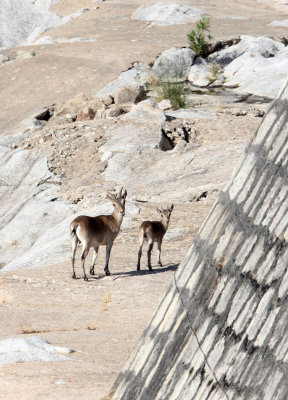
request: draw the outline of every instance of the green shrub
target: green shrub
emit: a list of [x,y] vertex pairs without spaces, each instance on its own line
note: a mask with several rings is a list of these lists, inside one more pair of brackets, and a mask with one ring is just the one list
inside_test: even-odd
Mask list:
[[184,83],[180,83],[175,81],[159,81],[154,89],[155,91],[156,96],[156,101],[160,101],[165,99],[169,99],[174,110],[175,109],[185,108],[186,104],[184,92]]
[[208,17],[202,16],[201,19],[196,22],[196,27],[189,32],[188,31],[187,37],[190,46],[193,51],[195,52],[196,56],[204,56],[204,57],[208,55],[209,41],[207,41],[212,39],[212,36],[207,32],[210,32],[210,20]]

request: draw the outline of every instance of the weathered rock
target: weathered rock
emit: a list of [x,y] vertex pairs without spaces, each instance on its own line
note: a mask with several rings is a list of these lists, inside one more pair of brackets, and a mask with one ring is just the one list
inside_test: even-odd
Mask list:
[[184,121],[180,119],[175,119],[162,125],[162,130],[164,134],[168,137],[173,145],[173,147],[175,147],[177,143],[183,140],[183,141],[187,142],[191,142],[196,139],[196,135],[194,129],[193,130],[194,122]]
[[105,111],[105,114],[106,118],[115,118],[119,116],[124,113],[123,108],[122,108],[115,106],[113,106],[111,107]]
[[280,20],[282,21],[276,20],[278,21],[273,21],[268,25],[271,26],[287,27],[288,27],[288,19],[284,19],[286,20]]
[[207,57],[207,62],[212,63],[217,63],[222,66],[226,66],[238,57],[248,52],[252,54],[259,55],[265,58],[276,56],[279,51],[285,49],[283,44],[272,39],[267,37],[257,37],[257,38],[247,35],[242,35],[240,41],[236,44],[219,51],[212,54]]
[[[57,190],[57,180],[48,169],[46,160],[41,154],[20,149],[12,150],[0,146],[1,159],[0,164],[0,197],[1,203],[0,208],[1,212],[0,223],[2,228],[0,232],[1,250],[1,261],[7,268],[10,263],[11,268],[21,268],[24,264],[30,266],[41,265],[44,259],[51,261],[56,256],[60,248],[53,242],[57,224],[68,216],[73,214],[73,208],[58,197]],[[40,244],[43,234],[47,241]],[[23,258],[26,258],[26,262],[22,264]]]
[[131,107],[131,111],[123,116],[121,120],[127,121],[131,120],[138,121],[145,123],[145,121],[147,125],[152,124],[160,126],[166,119],[164,112],[157,107],[157,105],[150,100],[145,100]]
[[171,118],[175,118],[188,120],[207,119],[217,119],[216,115],[211,113],[208,111],[201,111],[185,109],[182,109],[178,110],[166,110],[165,113],[166,117]]
[[70,100],[65,104],[63,106],[57,113],[57,116],[62,116],[68,114],[74,114],[78,115],[88,103],[92,100],[93,100],[93,97],[89,95],[80,93],[72,99]]
[[162,110],[167,110],[172,109],[172,105],[170,100],[169,99],[165,99],[161,101],[158,104],[158,108]]
[[146,21],[151,22],[151,25],[166,25],[186,24],[197,21],[203,13],[200,9],[184,5],[173,3],[158,3],[148,7],[140,6],[132,16],[133,21]]
[[[14,0],[10,0],[8,1],[4,0],[4,4],[2,3],[0,19],[0,47],[11,47],[24,42],[26,40],[34,38],[50,27],[54,27],[62,23],[62,18],[49,11],[35,5],[29,0],[23,0],[20,8],[18,3]],[[22,29],[18,29],[20,25]]]
[[191,49],[187,48],[179,48],[173,47],[173,48],[163,51],[155,61],[152,68],[152,72],[155,77],[160,80],[186,80],[195,57],[195,53]]
[[[242,93],[247,93],[273,99],[277,94],[281,86],[286,81],[286,67],[288,60],[288,49],[281,43],[269,38],[263,37],[254,38],[243,34],[239,43],[220,51],[212,54],[207,59],[208,62],[217,63],[225,67],[224,69],[225,87],[234,87],[237,92]],[[259,86],[259,81],[266,83]]]
[[53,106],[44,107],[44,108],[33,115],[32,114],[32,118],[34,118],[39,121],[47,121],[53,116],[55,108],[55,105],[51,105]]
[[132,105],[137,103],[142,100],[145,96],[145,92],[143,87],[135,83],[136,84],[130,84],[129,86],[125,86],[120,88],[115,91],[114,97],[114,101],[117,107],[132,107]]
[[87,105],[80,111],[77,117],[77,120],[81,121],[82,120],[90,120],[94,119],[95,115],[95,110],[89,105]]
[[0,341],[0,364],[9,364],[40,361],[51,362],[68,361],[73,359],[63,354],[68,354],[74,352],[74,350],[68,348],[56,346],[51,345],[46,339],[36,336],[31,336],[24,338],[11,338],[5,339]]
[[205,87],[209,85],[213,79],[212,76],[211,71],[211,67],[206,62],[206,61],[201,58],[197,57],[195,62],[193,66],[191,68],[188,75],[188,79],[193,85],[201,87]]
[[[274,57],[266,58],[258,54],[246,53],[236,59],[227,66],[224,70],[225,81],[224,86],[232,87],[234,86],[236,91],[241,92],[245,92],[273,99],[277,94],[280,88],[287,78],[288,48],[284,48]],[[264,82],[260,86],[259,82]]]
[[106,117],[106,109],[104,108],[101,108],[97,109],[95,116],[95,119],[105,119]]
[[104,96],[114,96],[116,90],[124,86],[130,85],[134,82],[139,85],[144,86],[146,83],[147,77],[151,72],[151,68],[143,63],[135,62],[130,69],[121,73],[118,78],[115,79],[100,90],[93,96],[96,98],[101,98]]
[[5,62],[9,61],[9,59],[5,56],[2,54],[0,54],[0,65]]

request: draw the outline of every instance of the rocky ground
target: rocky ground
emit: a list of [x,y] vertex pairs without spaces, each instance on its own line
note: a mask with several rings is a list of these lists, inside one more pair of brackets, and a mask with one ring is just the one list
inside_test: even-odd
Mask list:
[[[42,337],[55,346],[70,348],[76,351],[67,355],[72,361],[30,361],[14,358],[12,364],[3,364],[0,353],[0,392],[6,400],[25,399],[99,400],[107,395],[112,384],[140,336],[172,277],[219,193],[240,161],[247,142],[259,124],[269,104],[260,102],[254,104],[210,96],[194,95],[192,111],[198,113],[194,118],[177,119],[176,128],[190,125],[189,141],[173,137],[175,148],[170,151],[159,150],[160,134],[156,128],[162,118],[159,111],[151,110],[137,119],[123,116],[87,120],[63,118],[59,112],[78,93],[94,94],[137,60],[149,64],[163,49],[186,45],[185,35],[191,25],[153,26],[144,22],[131,22],[130,15],[142,2],[124,3],[116,0],[97,2],[75,0],[68,3],[62,0],[53,7],[61,16],[86,7],[90,10],[66,24],[43,33],[55,39],[82,36],[96,41],[79,43],[58,42],[52,45],[35,45],[4,50],[3,54],[14,61],[1,64],[0,100],[2,161],[1,188],[1,197],[10,190],[13,200],[24,193],[23,205],[33,198],[49,197],[49,204],[56,208],[63,207],[63,216],[38,219],[37,223],[48,231],[62,221],[64,226],[55,231],[56,241],[48,248],[42,236],[28,236],[28,227],[37,211],[38,203],[30,203],[28,215],[6,209],[1,221],[15,230],[8,215],[22,226],[15,240],[2,247],[3,257],[0,264],[13,263],[13,268],[2,271],[0,277],[0,314],[1,320],[0,339]],[[87,281],[71,279],[68,226],[73,214],[87,212],[106,202],[105,193],[123,185],[128,189],[127,218],[112,250],[110,266],[112,276],[104,277],[104,248],[100,248],[95,275]],[[218,39],[228,39],[242,34],[284,36],[285,28],[267,26],[272,20],[283,19],[283,12],[266,4],[247,1],[225,4],[218,0],[194,4],[211,16],[213,34]],[[137,244],[137,229],[143,219],[158,218],[155,207],[173,201],[175,206],[163,248],[163,268],[155,266],[152,272],[146,271],[144,251],[142,272],[136,272]],[[47,159],[47,170],[34,181],[25,173],[26,185],[8,182],[5,164],[23,152],[28,155],[43,154]],[[54,116],[40,128],[30,129],[31,120],[22,122],[26,118],[55,103]],[[30,247],[41,239],[41,246],[25,260],[19,253],[19,243],[24,241],[26,232]],[[19,177],[24,164],[14,162],[17,172]],[[143,133],[147,127],[150,141],[143,141]],[[1,240],[7,240],[7,232],[2,227]],[[30,269],[33,256],[38,267]],[[120,141],[116,135],[120,130],[124,133]],[[56,243],[60,243],[62,258],[58,258],[59,248]],[[28,195],[29,183],[35,192]],[[17,263],[25,265],[25,269],[17,269]],[[13,132],[21,135],[4,136]],[[137,132],[130,137],[132,128]],[[80,264],[76,272],[80,275]]]

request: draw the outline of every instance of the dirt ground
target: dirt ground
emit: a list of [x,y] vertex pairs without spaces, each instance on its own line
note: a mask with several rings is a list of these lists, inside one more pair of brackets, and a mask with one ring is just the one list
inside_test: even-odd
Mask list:
[[[96,275],[85,282],[81,279],[71,280],[71,264],[69,259],[64,263],[44,268],[0,273],[0,339],[36,335],[43,337],[54,345],[70,347],[76,351],[70,355],[73,361],[52,363],[48,362],[18,363],[0,366],[0,397],[6,400],[39,400],[43,399],[80,400],[99,400],[108,394],[113,383],[147,324],[165,291],[176,269],[185,256],[193,239],[215,200],[217,193],[195,202],[176,204],[171,218],[170,229],[183,228],[180,235],[163,243],[163,268],[155,266],[150,273],[146,267],[146,255],[143,251],[142,272],[136,272],[137,246],[137,227],[144,218],[157,218],[154,204],[139,203],[142,212],[133,219],[131,227],[120,233],[112,250],[110,264],[111,277],[104,276],[105,250],[101,247],[95,270]],[[55,103],[59,104],[80,92],[93,93],[109,82],[136,60],[148,63],[161,51],[172,46],[186,45],[185,35],[191,26],[151,27],[147,24],[131,22],[129,16],[142,1],[125,2],[114,0],[93,4],[89,1],[77,0],[68,2],[60,1],[54,8],[60,13],[73,12],[82,7],[100,7],[63,26],[50,30],[44,34],[54,37],[76,37],[96,38],[94,43],[61,43],[53,45],[16,48],[5,51],[16,61],[1,66],[0,95],[0,135],[10,132],[26,117],[46,106]],[[285,28],[267,27],[267,23],[277,19],[283,19],[283,13],[252,1],[239,1],[226,2],[222,0],[208,1],[201,0],[188,3],[206,11],[211,18],[213,35],[218,39],[235,37],[241,34],[263,35],[278,37],[285,35]],[[223,151],[229,151],[229,142],[236,140],[243,148],[261,119],[251,115],[241,117],[226,113],[216,122],[199,122],[198,126],[203,144],[213,141],[223,141]],[[36,133],[32,149],[36,147],[42,149],[63,181],[61,194],[72,202],[76,200],[72,190],[79,185],[77,170],[54,157],[48,143],[40,145]],[[87,144],[82,161],[82,168],[87,171],[89,182],[89,157],[93,155]],[[221,19],[223,15],[243,16],[248,19]],[[20,54],[31,55],[35,50],[37,55],[26,58]],[[80,277],[79,258],[76,271]],[[154,251],[153,260],[157,257]]]

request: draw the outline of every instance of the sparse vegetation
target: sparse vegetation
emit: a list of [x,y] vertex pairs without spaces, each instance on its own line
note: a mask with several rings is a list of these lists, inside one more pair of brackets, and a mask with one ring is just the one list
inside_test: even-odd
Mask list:
[[196,27],[189,32],[188,31],[187,37],[190,46],[193,51],[195,52],[196,56],[202,56],[204,57],[208,55],[209,41],[210,40],[211,40],[213,36],[209,33],[210,31],[210,20],[207,16],[202,16],[200,20],[196,22]]
[[219,64],[215,63],[214,63],[210,65],[210,69],[211,75],[210,74],[207,78],[209,79],[211,85],[214,81],[218,79],[221,68]]
[[168,81],[161,80],[157,80],[154,78],[150,78],[148,85],[153,94],[152,95],[157,103],[165,99],[171,100],[170,101],[173,109],[178,109],[186,107],[185,84],[183,82],[179,82],[175,79],[176,80],[166,80]]

